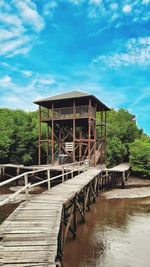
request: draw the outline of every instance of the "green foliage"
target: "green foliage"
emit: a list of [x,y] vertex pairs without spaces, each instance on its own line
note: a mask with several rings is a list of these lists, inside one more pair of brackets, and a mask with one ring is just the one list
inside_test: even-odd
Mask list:
[[140,175],[149,176],[150,178],[150,137],[146,136],[147,135],[142,135],[142,136],[134,141],[130,146],[130,161],[132,169],[134,172]]
[[38,127],[37,112],[30,112],[28,113],[20,110],[16,110],[0,109],[0,162],[3,163],[8,162],[15,163],[19,163],[27,165],[28,164],[32,164],[37,163],[37,149],[38,131]]
[[126,110],[124,109],[117,110],[119,111],[111,110],[107,115],[107,156],[108,154],[107,160],[107,164],[108,166],[112,166],[120,163],[124,161],[128,161],[129,159],[129,147],[132,142],[134,142],[135,139],[140,137],[142,133],[142,130],[137,127],[135,120],[135,116],[131,114]]
[[[12,145],[13,141],[11,137],[13,130],[13,119],[11,115],[11,111],[7,109],[1,109],[0,112],[0,158],[2,162],[7,162],[9,158],[9,154],[10,146]],[[7,117],[7,121],[6,119]]]
[[127,153],[127,150],[124,144],[116,137],[113,137],[108,139],[107,148],[107,163],[109,166],[113,166],[121,162],[123,162],[125,157]]
[[109,112],[108,113],[107,119],[108,127],[107,129],[108,135],[110,138],[115,136],[119,138],[123,143],[129,143],[134,141],[135,139],[136,138],[140,136],[142,132],[142,130],[139,130],[135,122],[135,116],[131,114],[126,110],[125,109],[121,109],[117,111],[113,110]]
[[[130,160],[131,165],[133,170],[137,173],[146,175],[150,175],[150,138],[143,134],[141,130],[137,127],[134,116],[124,109],[120,109],[118,112],[113,110],[107,113],[107,166],[113,166],[122,162]],[[27,165],[30,164],[37,164],[37,157],[38,153],[37,149],[38,135],[38,116],[37,112],[27,112],[19,110],[0,109],[0,163],[19,163]],[[42,134],[44,140],[46,136],[46,124],[42,124]],[[46,150],[46,144],[42,145],[43,155]],[[97,117],[97,124],[100,124],[100,117]],[[97,136],[100,136],[100,126],[97,132]]]

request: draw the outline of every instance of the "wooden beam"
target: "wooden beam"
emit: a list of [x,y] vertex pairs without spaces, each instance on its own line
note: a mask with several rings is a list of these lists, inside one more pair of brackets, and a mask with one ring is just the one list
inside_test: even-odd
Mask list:
[[73,162],[75,162],[75,143],[76,135],[75,137],[76,133],[75,124],[76,108],[75,105],[75,101],[73,101],[73,142],[74,146],[73,155]]
[[[79,162],[81,160],[82,156],[82,141],[81,141],[79,143]],[[79,139],[81,140],[82,137],[82,127],[79,134]]]
[[51,135],[52,142],[51,143],[52,157],[52,166],[54,163],[54,104],[52,104],[52,128],[51,133],[52,137]]
[[74,209],[74,204],[71,209],[70,216],[68,221],[66,227],[63,240],[63,243],[65,243],[67,236],[70,225],[73,217]]
[[39,132],[38,147],[38,163],[40,166],[41,162],[41,106],[39,106]]
[[83,211],[82,211],[79,203],[77,202],[76,201],[76,205],[79,211],[82,218],[82,221],[85,222],[85,215]]
[[62,128],[58,127],[59,134],[59,138],[58,143],[59,141],[58,146],[59,156],[61,153],[61,129]]
[[[95,119],[94,126],[94,166],[96,166],[96,121]],[[95,104],[95,110],[97,110],[97,104]]]
[[89,189],[91,188],[88,187],[85,195],[84,208],[85,211],[87,209],[85,208],[89,205],[87,205],[89,194]]
[[106,165],[107,153],[107,111],[105,111],[105,163]]
[[[48,142],[49,138],[49,126],[47,123],[47,145],[46,149],[47,159],[47,165],[49,162],[48,163],[49,156],[49,140]],[[49,109],[48,111],[48,117],[49,115]]]
[[91,97],[89,100],[89,104],[88,119],[88,158],[90,162],[90,151],[91,139],[90,141],[91,137]]
[[75,196],[74,199],[74,205],[73,218],[73,229],[76,236],[77,224],[77,209],[76,211],[77,203],[77,196]]

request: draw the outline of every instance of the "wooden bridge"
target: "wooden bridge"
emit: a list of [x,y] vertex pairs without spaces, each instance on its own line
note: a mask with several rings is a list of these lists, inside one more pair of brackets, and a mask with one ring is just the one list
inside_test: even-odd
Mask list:
[[[68,233],[70,233],[75,239],[77,227],[79,221],[85,222],[85,213],[90,210],[90,206],[95,200],[101,190],[111,187],[113,183],[112,177],[107,170],[103,171],[96,168],[92,168],[82,165],[76,169],[61,174],[64,182],[50,189],[49,182],[53,179],[61,178],[59,176],[51,178],[50,179],[49,174],[47,179],[36,184],[48,183],[48,190],[41,194],[31,198],[30,201],[23,202],[19,206],[5,221],[0,228],[0,237],[1,241],[0,246],[0,266],[10,267],[37,266],[59,266],[63,255],[63,249]],[[73,177],[75,171],[83,172]],[[66,180],[68,174],[72,174],[70,179]],[[29,189],[27,183],[25,190]],[[29,196],[26,191],[26,193],[29,200]]]

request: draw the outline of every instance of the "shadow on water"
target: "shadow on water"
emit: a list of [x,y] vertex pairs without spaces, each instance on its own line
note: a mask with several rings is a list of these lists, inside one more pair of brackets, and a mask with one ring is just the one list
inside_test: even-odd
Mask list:
[[[19,204],[5,204],[7,205],[0,206],[0,224],[9,216],[18,205]],[[0,190],[0,195],[5,194],[9,194],[13,192],[9,189],[9,187],[4,186],[6,187],[1,187]]]
[[19,204],[7,204],[0,207],[0,224],[15,210],[18,205]]
[[136,267],[149,267],[150,265],[149,240],[150,242],[150,198],[129,200],[121,199],[114,200],[116,199],[107,200],[100,197],[97,202],[92,207],[91,211],[87,215],[86,223],[79,226],[77,233],[77,238],[75,241],[70,238],[67,240],[64,251],[64,256],[63,267]]

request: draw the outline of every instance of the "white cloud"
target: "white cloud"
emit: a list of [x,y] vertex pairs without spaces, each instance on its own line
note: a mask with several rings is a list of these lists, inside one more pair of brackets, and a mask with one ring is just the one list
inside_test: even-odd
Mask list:
[[45,25],[44,20],[39,14],[36,7],[35,3],[30,0],[23,0],[25,1],[19,0],[15,0],[14,2],[19,12],[19,16],[21,17],[23,22],[26,24],[31,26],[34,30],[38,32],[42,30],[43,29]]
[[28,70],[24,70],[22,71],[21,71],[24,76],[27,77],[31,77],[33,73],[31,72],[33,71]]
[[0,78],[0,89],[2,87],[6,87],[10,85],[11,83],[11,77],[7,75],[5,76]]
[[43,10],[43,14],[46,16],[51,15],[53,11],[57,8],[58,4],[59,3],[55,1],[52,1],[48,2],[44,5]]
[[0,29],[0,38],[1,42],[6,40],[13,39],[20,36],[21,33],[22,35],[23,31],[22,30],[15,28],[10,30]]
[[[97,22],[102,22],[103,28],[105,27],[112,26],[115,28],[117,28],[121,27],[125,25],[129,25],[134,22],[148,21],[150,17],[150,11],[147,7],[148,4],[150,0],[134,0],[136,1],[130,0],[121,1],[115,0],[117,1],[91,0],[65,0],[68,2],[80,7],[84,2],[84,9],[83,9],[88,18]],[[130,19],[125,21],[124,17],[126,16],[128,15]],[[57,2],[59,3],[64,1],[61,0]],[[104,22],[105,20],[105,24],[104,26]],[[95,35],[97,34],[92,34]]]
[[86,1],[84,0],[68,0],[68,2],[72,4],[79,5],[83,3],[84,2]]
[[6,56],[9,58],[11,58],[17,55],[27,55],[32,48],[32,45],[29,45],[28,43],[27,47],[22,48],[24,47],[20,48],[19,48],[11,52],[11,53]]
[[150,3],[150,0],[143,0],[142,3],[142,4],[146,4],[146,5]]
[[102,0],[89,0],[90,5],[91,4],[95,4],[98,5],[102,3]]
[[44,85],[50,85],[55,83],[55,80],[54,79],[50,77],[45,77],[47,78],[41,78],[37,81],[41,84]]
[[92,63],[93,65],[97,64],[101,64],[101,66],[106,66],[112,68],[119,68],[123,66],[128,66],[137,64],[138,65],[149,65],[150,63],[150,38],[149,36],[147,37],[140,37],[136,39],[134,38],[130,39],[122,48],[123,51],[124,49],[124,52],[115,52],[108,55],[102,55],[97,57],[93,59]]
[[122,10],[124,13],[130,13],[132,9],[131,5],[128,4],[124,6]]
[[21,50],[19,49],[24,49],[22,48],[21,47],[30,43],[30,38],[27,36],[22,36],[22,37],[14,39],[10,41],[5,42],[3,46],[3,44],[1,41],[1,46],[0,55],[6,55],[7,57],[11,56],[11,53],[20,54],[18,53],[18,49]]
[[0,106],[14,108],[18,108],[26,110],[35,110],[36,107],[33,103],[35,100],[45,98],[51,95],[51,94],[55,94],[57,83],[55,79],[52,75],[44,73],[45,74],[33,73],[32,71],[28,70],[24,70],[20,69],[20,71],[23,75],[27,75],[22,79],[21,83],[7,75],[4,76],[0,78],[0,90],[2,89],[3,90],[3,94],[1,97]]
[[8,27],[13,27],[11,26],[23,29],[23,27],[21,19],[16,15],[11,14],[7,12],[6,14],[4,6],[2,9],[1,7],[0,16],[0,22],[4,23],[4,25],[6,25]]
[[44,28],[45,24],[44,20],[37,10],[36,3],[31,0],[10,0],[9,5],[2,0],[0,2],[0,25],[1,23],[0,32],[0,56],[11,57],[21,54],[24,55],[28,53],[31,49],[37,39],[37,34]]

